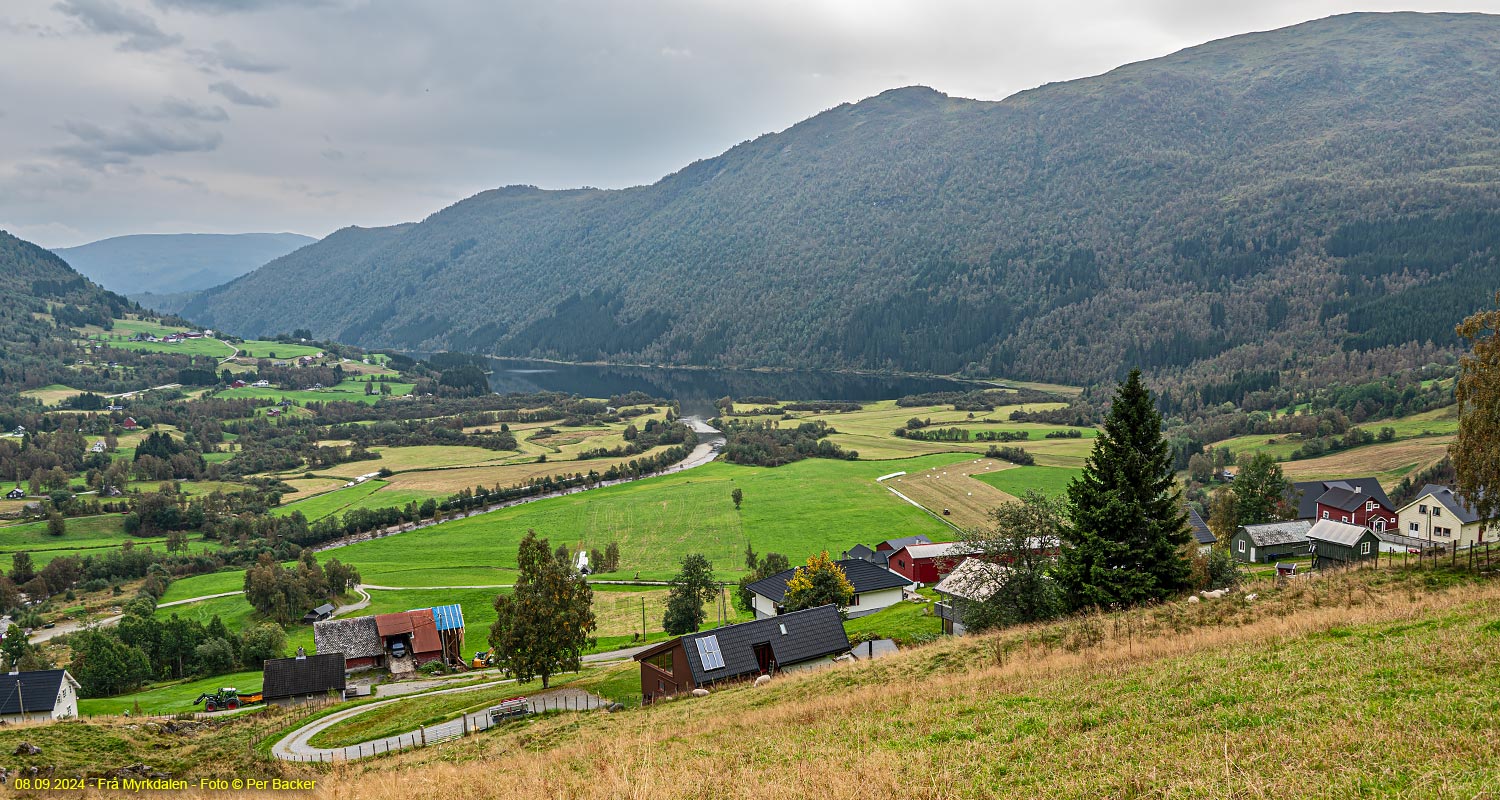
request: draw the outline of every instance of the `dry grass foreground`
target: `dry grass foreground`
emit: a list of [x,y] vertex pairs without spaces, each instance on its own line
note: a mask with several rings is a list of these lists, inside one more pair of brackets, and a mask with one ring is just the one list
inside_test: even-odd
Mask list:
[[1240,598],[1103,616],[938,643],[872,663],[780,678],[768,689],[737,688],[631,713],[549,718],[435,749],[337,768],[319,777],[317,796],[366,800],[390,798],[831,798],[1090,797],[1490,797],[1500,783],[1500,756],[1495,752],[1500,704],[1500,585],[1489,582],[1428,591],[1431,573],[1365,570],[1264,593],[1254,604]]

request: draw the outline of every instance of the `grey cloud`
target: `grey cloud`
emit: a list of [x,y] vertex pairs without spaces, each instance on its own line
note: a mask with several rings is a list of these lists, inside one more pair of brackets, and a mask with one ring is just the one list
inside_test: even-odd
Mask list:
[[124,40],[119,44],[120,49],[146,52],[160,50],[180,43],[182,37],[164,32],[149,15],[124,7],[110,0],[63,0],[54,6],[56,10],[76,20],[86,29],[96,34],[124,36]]
[[227,112],[221,107],[200,104],[192,100],[176,98],[167,98],[160,106],[161,115],[174,118],[207,122],[223,122],[229,119]]
[[222,81],[213,84],[208,87],[210,91],[222,96],[231,102],[240,105],[268,108],[276,108],[280,102],[273,96],[255,94],[229,81]]
[[121,128],[107,129],[87,122],[69,121],[63,124],[63,129],[74,137],[74,141],[52,148],[52,153],[82,165],[97,169],[108,166],[129,164],[135,158],[174,153],[213,151],[222,143],[222,135],[216,131],[176,130],[154,126],[138,121],[131,121]]
[[226,69],[242,72],[255,73],[269,73],[281,71],[285,66],[261,59],[256,56],[241,49],[229,41],[219,41],[206,55],[214,63]]
[[332,5],[331,0],[154,0],[156,5],[162,8],[212,14],[219,14],[239,12],[252,12],[279,6],[299,6],[303,7]]

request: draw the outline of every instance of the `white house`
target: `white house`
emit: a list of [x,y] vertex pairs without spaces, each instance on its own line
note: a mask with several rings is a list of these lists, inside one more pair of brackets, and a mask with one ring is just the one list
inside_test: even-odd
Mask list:
[[13,672],[0,676],[0,722],[7,723],[69,719],[78,717],[77,701],[80,685],[65,669],[24,672]]
[[1423,486],[1416,498],[1398,510],[1398,531],[1404,536],[1434,545],[1465,547],[1495,539],[1493,534],[1486,540],[1487,529],[1495,520],[1481,520],[1470,505],[1446,486],[1428,484]]
[[[864,616],[902,601],[903,590],[913,585],[910,580],[888,569],[858,558],[834,561],[842,569],[854,589],[854,600],[844,611],[849,618]],[[752,605],[758,619],[773,617],[783,613],[783,603],[788,583],[796,572],[794,568],[752,583],[748,588],[752,596]]]
[[935,585],[934,590],[944,599],[936,605],[937,613],[943,621],[943,632],[952,635],[962,635],[968,632],[963,619],[967,605],[984,603],[1000,588],[1006,568],[972,557],[961,562]]

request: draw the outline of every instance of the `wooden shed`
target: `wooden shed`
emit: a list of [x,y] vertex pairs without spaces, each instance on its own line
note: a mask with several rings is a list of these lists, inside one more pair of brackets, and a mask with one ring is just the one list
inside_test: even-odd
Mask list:
[[1324,519],[1314,524],[1307,534],[1313,559],[1313,567],[1319,569],[1343,566],[1366,560],[1378,558],[1381,540],[1377,534],[1368,527]]

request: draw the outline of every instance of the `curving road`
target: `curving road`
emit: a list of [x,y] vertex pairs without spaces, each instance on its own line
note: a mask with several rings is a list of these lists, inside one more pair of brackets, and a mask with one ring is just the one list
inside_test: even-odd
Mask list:
[[[342,722],[407,698],[408,696],[366,704],[317,719],[287,734],[273,746],[272,753],[277,759],[297,761],[346,761],[409,748],[463,735],[467,731],[483,730],[492,726],[487,710],[469,713],[435,725],[415,729],[396,735],[374,739],[343,747],[327,748],[310,745],[310,740],[319,733]],[[601,697],[578,689],[559,688],[528,697],[528,705],[533,712],[552,710],[595,710],[607,704]],[[424,693],[422,697],[471,691],[515,683],[513,678]]]
[[[35,630],[28,639],[33,644],[46,641],[60,635],[91,627],[105,627],[117,624],[123,615],[113,615],[91,622],[70,620],[58,623],[54,628]],[[160,603],[155,607],[163,608],[193,603],[213,599],[243,594],[242,590],[231,591]]]

